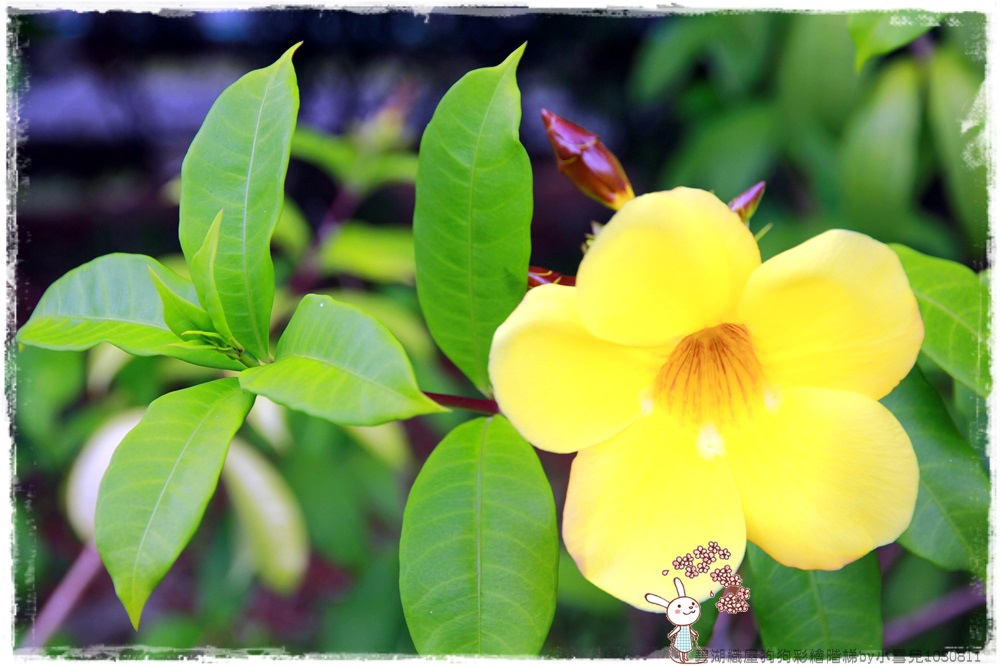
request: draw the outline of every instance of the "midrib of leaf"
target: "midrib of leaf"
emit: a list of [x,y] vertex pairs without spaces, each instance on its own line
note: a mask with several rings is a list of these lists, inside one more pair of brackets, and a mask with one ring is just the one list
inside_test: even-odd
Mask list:
[[268,80],[261,100],[254,132],[249,163],[245,182],[244,195],[243,218],[241,231],[242,253],[241,267],[243,275],[244,294],[247,305],[253,333],[259,349],[266,352],[269,346],[260,339],[257,323],[257,316],[254,308],[250,291],[250,281],[248,265],[247,240],[247,230],[249,225],[248,214],[248,206],[251,176],[256,155],[256,149],[260,133],[261,119],[268,95],[275,76],[272,72]]
[[410,398],[388,385],[380,383],[375,380],[362,375],[347,367],[328,360],[301,353],[289,353],[281,358],[299,358],[314,361],[326,366],[330,366],[347,374],[363,382],[388,391],[405,400],[410,400]]
[[[467,275],[471,276],[468,282],[468,302],[470,306],[470,322],[474,340],[473,351],[477,373],[482,369],[480,344],[477,337],[478,328],[474,295],[474,284],[477,276],[473,270],[473,201],[475,197],[475,189],[476,171],[484,129],[491,114],[504,78],[501,77],[494,90],[479,128],[470,173],[470,192],[467,217],[468,221],[467,243],[468,247],[467,258]],[[488,387],[489,381],[487,377],[486,382]]]
[[932,503],[936,506],[939,512],[951,529],[954,535],[963,546],[970,557],[975,554],[975,550],[971,544],[966,540],[964,535],[945,508],[939,499],[926,483],[921,475],[920,483],[920,487],[924,489]]
[[96,316],[90,315],[69,315],[56,313],[54,314],[40,313],[39,316],[50,320],[76,320],[106,322],[111,322],[121,324],[128,324],[147,327],[171,333],[169,328],[157,326],[157,323],[139,320],[135,320],[123,317]]
[[206,422],[220,404],[228,398],[229,392],[218,399],[205,414],[194,430],[177,457],[158,497],[139,543],[134,559],[132,576],[130,580],[133,597],[138,566],[147,536],[161,506],[164,495],[179,465],[190,445]]
[[824,646],[828,648],[831,644],[830,637],[831,635],[828,618],[824,611],[824,605],[820,594],[816,575],[815,571],[808,571],[809,580],[811,589],[816,602],[816,606],[818,610],[818,618],[820,621],[823,632]]
[[977,331],[961,317],[955,312],[943,304],[927,295],[926,293],[920,290],[914,290],[916,296],[941,311],[948,315],[956,322],[971,333],[981,346],[982,342],[981,334]]
[[488,429],[493,420],[489,419],[484,422],[477,454],[477,470],[475,516],[476,538],[477,614],[477,654],[482,654],[482,553],[483,549],[482,540],[482,494],[484,453]]

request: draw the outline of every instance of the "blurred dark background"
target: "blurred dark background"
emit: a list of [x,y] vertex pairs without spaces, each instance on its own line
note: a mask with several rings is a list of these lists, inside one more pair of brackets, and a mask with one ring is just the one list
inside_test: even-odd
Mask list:
[[[12,17],[11,85],[17,118],[16,269],[16,327],[24,323],[45,289],[64,272],[105,253],[136,252],[156,257],[178,253],[177,207],[170,190],[189,145],[217,94],[247,71],[269,65],[293,43],[304,41],[294,60],[302,99],[298,125],[333,135],[348,135],[394,100],[405,99],[404,131],[413,152],[440,98],[467,70],[498,64],[523,41],[529,44],[517,72],[523,111],[521,136],[534,165],[533,263],[573,275],[591,220],[606,222],[611,212],[580,194],[557,172],[539,113],[545,107],[600,135],[621,160],[637,194],[682,185],[712,189],[725,201],[762,179],[769,187],[751,227],[774,226],[760,243],[765,258],[830,227],[851,228],[986,269],[985,156],[976,153],[979,124],[957,144],[952,136],[971,108],[985,69],[985,17],[968,13],[856,71],[846,16],[763,12],[690,16],[603,12],[564,14],[513,10],[355,13],[345,11],[289,10],[159,15],[144,13],[33,13]],[[243,648],[281,646],[294,653],[388,653],[413,651],[399,608],[394,550],[408,483],[448,424],[415,420],[405,429],[415,462],[390,474],[358,459],[350,434],[292,413],[286,418],[294,439],[329,442],[331,460],[273,456],[303,505],[315,549],[300,592],[283,598],[234,570],[234,529],[223,498],[215,499],[197,536],[152,598],[140,634],[133,633],[105,573],[101,572],[53,640],[54,645],[141,644],[183,648],[210,645]],[[109,388],[93,389],[93,355],[30,351],[18,356],[15,447],[15,631],[22,636],[81,548],[63,515],[63,484],[77,452],[107,418],[191,379],[164,360],[137,359],[124,365]],[[630,609],[586,584],[564,558],[557,615],[543,655],[597,657],[646,656],[667,642],[663,618]],[[885,584],[886,618],[901,617],[968,579],[895,550]],[[293,159],[285,186],[310,231],[319,229],[342,186],[315,165]],[[361,201],[353,216],[376,226],[410,225],[414,187],[391,184]],[[984,610],[904,641],[901,648],[931,650],[978,642],[986,621]],[[436,370],[413,362],[426,389],[470,391],[435,357]],[[570,458],[542,454],[560,508]],[[732,635],[750,649],[756,636],[751,615],[741,615]],[[380,292],[412,307],[412,289],[395,285]],[[340,496],[326,488],[348,475],[363,480]],[[305,473],[327,463],[331,477],[317,481]],[[329,277],[325,285],[356,286],[358,280]],[[945,84],[952,104],[937,103]]]

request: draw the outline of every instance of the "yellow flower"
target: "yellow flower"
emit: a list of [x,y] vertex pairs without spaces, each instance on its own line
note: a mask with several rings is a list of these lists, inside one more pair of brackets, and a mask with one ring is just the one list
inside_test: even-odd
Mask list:
[[[490,356],[490,374],[500,409],[529,441],[541,449],[561,453],[578,452],[573,462],[563,517],[563,539],[583,574],[599,587],[636,607],[656,611],[643,595],[662,590],[673,559],[713,540],[730,549],[733,570],[741,563],[748,539],[784,565],[806,569],[837,569],[899,536],[911,521],[918,485],[917,463],[909,438],[893,415],[878,402],[912,369],[923,338],[923,326],[912,290],[894,252],[863,234],[840,230],[826,232],[762,264],[754,237],[736,214],[709,192],[680,188],[633,198],[606,225],[580,264],[576,286],[546,285],[532,289],[495,335]],[[705,575],[684,582],[689,595],[702,601],[720,587]]]

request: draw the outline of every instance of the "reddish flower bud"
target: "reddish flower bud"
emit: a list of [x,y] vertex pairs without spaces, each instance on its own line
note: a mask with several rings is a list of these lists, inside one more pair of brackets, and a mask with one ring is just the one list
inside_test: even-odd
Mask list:
[[613,153],[605,147],[598,137],[577,125],[543,108],[541,114],[545,124],[548,138],[554,149],[557,160],[558,169],[584,193],[616,211],[626,202],[635,197],[631,185],[620,163]]
[[765,182],[761,181],[739,195],[729,202],[729,207],[732,211],[736,212],[744,223],[748,223],[755,212],[762,198],[765,188]]

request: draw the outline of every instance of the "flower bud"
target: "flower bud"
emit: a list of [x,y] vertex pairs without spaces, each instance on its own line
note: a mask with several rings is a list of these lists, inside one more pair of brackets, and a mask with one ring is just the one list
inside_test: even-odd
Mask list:
[[743,222],[748,224],[751,218],[755,212],[762,198],[765,188],[765,182],[761,181],[739,195],[729,202],[729,208],[736,213],[737,213]]
[[616,211],[626,202],[635,197],[631,185],[620,163],[613,153],[605,147],[598,137],[577,125],[543,108],[541,114],[545,124],[548,138],[554,149],[557,160],[558,169],[584,193]]

